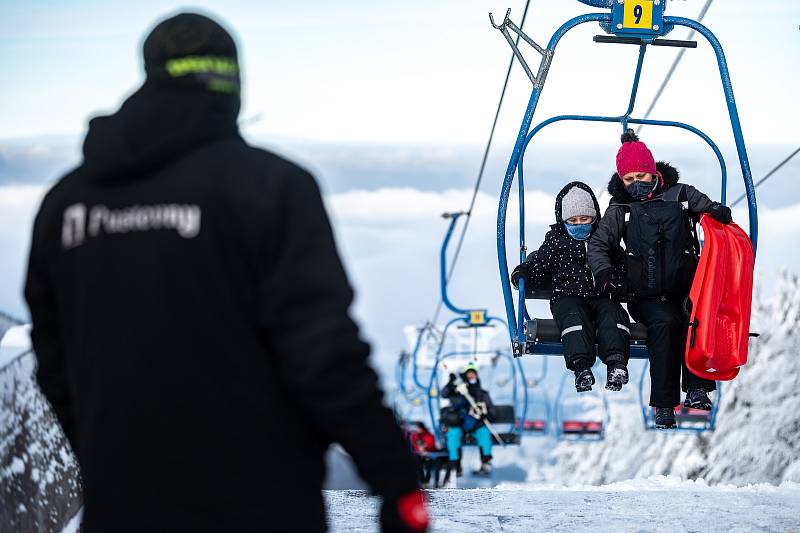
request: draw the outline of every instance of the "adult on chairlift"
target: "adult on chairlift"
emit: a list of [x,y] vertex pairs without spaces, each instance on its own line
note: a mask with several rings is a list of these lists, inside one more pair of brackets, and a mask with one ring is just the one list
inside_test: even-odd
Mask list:
[[[690,185],[678,183],[678,170],[664,162],[656,163],[651,152],[630,129],[621,136],[622,144],[616,159],[617,172],[612,177],[608,185],[612,200],[588,246],[588,261],[600,289],[619,298],[629,298],[628,309],[632,317],[646,326],[651,378],[650,406],[655,407],[655,424],[658,429],[676,428],[674,408],[680,403],[681,373],[686,397],[684,407],[709,411],[712,405],[707,393],[716,389],[715,382],[697,377],[686,368],[684,356],[688,320],[685,305],[696,267],[699,248],[692,221],[696,221],[701,213],[708,213],[717,220],[726,224],[732,222],[730,208],[712,200]],[[624,279],[615,276],[610,258],[622,239],[626,243],[627,275]]]
[[493,439],[492,433],[486,425],[494,418],[495,412],[494,405],[488,392],[481,387],[476,366],[470,362],[465,368],[461,375],[462,382],[458,384],[456,375],[451,373],[447,385],[441,390],[441,396],[450,400],[450,406],[444,417],[444,423],[447,427],[446,440],[449,461],[448,468],[448,477],[454,469],[459,477],[463,471],[460,462],[462,443],[465,434],[472,434],[479,448],[481,457],[481,465],[475,474],[486,475],[491,474],[491,466]]

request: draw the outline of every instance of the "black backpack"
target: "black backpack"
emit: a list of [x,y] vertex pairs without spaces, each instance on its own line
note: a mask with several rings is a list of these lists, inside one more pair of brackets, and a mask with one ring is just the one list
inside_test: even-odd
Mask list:
[[627,206],[625,240],[627,274],[630,291],[634,297],[683,296],[688,294],[697,264],[699,253],[699,243],[696,236],[695,223],[689,214],[686,193],[682,184],[676,184],[655,199],[632,203]]

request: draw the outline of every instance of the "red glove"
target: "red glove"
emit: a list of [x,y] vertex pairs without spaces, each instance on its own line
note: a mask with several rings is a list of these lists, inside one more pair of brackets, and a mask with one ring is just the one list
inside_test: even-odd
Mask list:
[[425,497],[421,490],[416,489],[398,498],[385,498],[381,510],[381,528],[384,533],[423,533],[427,531],[429,526],[429,515],[425,503]]

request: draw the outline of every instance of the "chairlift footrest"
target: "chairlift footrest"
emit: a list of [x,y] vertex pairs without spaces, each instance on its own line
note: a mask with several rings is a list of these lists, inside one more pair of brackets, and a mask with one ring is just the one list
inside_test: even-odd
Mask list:
[[644,45],[649,44],[655,46],[690,48],[697,48],[697,41],[666,39],[659,39],[647,40],[636,37],[625,37],[602,35],[595,35],[593,41],[599,43],[625,44],[638,45]]

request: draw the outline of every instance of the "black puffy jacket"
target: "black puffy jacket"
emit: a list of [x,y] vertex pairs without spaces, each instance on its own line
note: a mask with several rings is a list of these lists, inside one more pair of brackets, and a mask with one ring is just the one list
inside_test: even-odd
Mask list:
[[380,495],[395,497],[417,487],[414,461],[390,410],[383,406],[376,375],[367,364],[369,350],[347,312],[353,296],[337,252],[319,191],[312,175],[274,154],[246,145],[237,132],[238,97],[193,88],[161,86],[149,79],[114,115],[93,119],[84,146],[84,162],[50,189],[36,217],[26,288],[33,324],[32,339],[39,363],[37,378],[69,437],[81,467],[85,499],[83,531],[320,531],[326,528],[321,488],[325,474],[323,455],[330,442],[338,441],[352,455],[361,474]]
[[[567,232],[562,217],[562,199],[574,186],[586,191],[591,195],[597,214],[601,210],[592,189],[582,182],[570,182],[556,196],[555,209],[556,222],[547,233],[541,246],[536,250],[530,253],[525,261],[531,274],[525,281],[527,287],[539,290],[552,289],[551,303],[564,296],[590,297],[598,294],[592,272],[587,261],[587,245],[589,241],[579,241],[572,238]],[[521,269],[517,267],[511,277],[512,283],[517,287]],[[617,270],[621,271],[623,262],[618,251],[615,262]],[[595,231],[600,222],[599,215],[593,223]]]
[[[620,243],[626,236],[626,225],[625,218],[628,211],[627,206],[637,201],[628,194],[618,174],[614,172],[608,184],[608,190],[612,198],[609,206],[603,216],[597,229],[590,238],[588,247],[589,263],[594,274],[597,275],[615,266],[616,262],[615,251],[619,249]],[[712,201],[709,197],[690,185],[684,183],[683,188],[685,194],[681,199],[685,204],[689,214],[697,219],[701,213],[711,213],[715,214],[720,211],[725,211],[730,222],[730,209],[717,202]],[[680,177],[678,170],[666,162],[658,162],[655,167],[662,175],[664,182],[659,194],[678,184]]]
[[[449,399],[451,408],[457,412],[461,420],[461,426],[467,431],[472,431],[484,425],[483,420],[473,418],[469,414],[471,407],[469,400],[457,390],[457,384],[454,382],[449,382],[442,389],[441,394],[442,398]],[[477,404],[484,403],[487,409],[487,415],[490,421],[494,420],[496,414],[496,410],[494,404],[488,391],[483,388],[479,379],[476,384],[468,384],[467,392]],[[462,376],[462,381],[467,383],[465,376]]]

